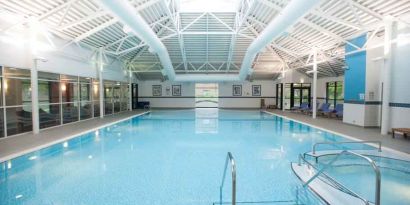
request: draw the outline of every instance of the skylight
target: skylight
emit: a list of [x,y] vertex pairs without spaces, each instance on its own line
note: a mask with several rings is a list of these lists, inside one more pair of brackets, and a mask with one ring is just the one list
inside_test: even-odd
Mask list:
[[239,0],[180,0],[180,11],[183,12],[236,12],[237,8],[239,4]]

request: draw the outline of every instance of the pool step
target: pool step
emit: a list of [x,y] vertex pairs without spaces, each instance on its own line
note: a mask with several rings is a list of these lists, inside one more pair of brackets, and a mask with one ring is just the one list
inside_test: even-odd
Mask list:
[[[236,202],[236,204],[259,204],[282,205],[305,205],[303,204],[295,202],[297,201],[291,200],[287,200],[289,201],[246,201]],[[233,203],[231,202],[221,202],[223,203],[218,202],[214,202],[213,205],[228,205]]]
[[[404,155],[401,155],[397,154],[393,155],[392,153],[386,152],[380,152],[373,150],[355,150],[354,152],[362,155],[369,156],[381,157],[385,158],[389,158],[406,162],[410,162],[408,156]],[[330,155],[335,155],[340,154],[340,153],[345,150],[325,150],[321,151],[317,151],[314,153],[310,151],[311,152],[307,152],[303,155],[308,156],[315,158]]]
[[[308,185],[311,190],[318,195],[325,201],[330,204],[335,205],[345,205],[349,204],[362,205],[367,205],[365,202],[358,198],[344,192],[338,189],[331,185],[328,180],[320,177],[314,180]],[[310,178],[316,174],[316,170],[311,168],[305,164],[298,165],[298,163],[291,163],[291,167],[293,171],[300,180],[304,183],[310,179]],[[372,205],[372,203],[369,204]]]

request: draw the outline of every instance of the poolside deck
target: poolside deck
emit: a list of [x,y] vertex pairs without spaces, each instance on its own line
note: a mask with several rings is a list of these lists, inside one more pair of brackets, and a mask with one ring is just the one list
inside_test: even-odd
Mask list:
[[2,162],[33,151],[67,140],[81,134],[89,131],[95,129],[132,117],[147,112],[147,110],[132,110],[134,111],[120,113],[112,115],[105,116],[103,119],[97,118],[92,119],[73,123],[42,130],[39,134],[35,135],[31,132],[6,138],[0,139],[0,162]]
[[376,140],[382,142],[382,146],[406,153],[410,154],[410,139],[405,139],[401,136],[397,136],[394,140],[391,135],[380,135],[380,128],[365,128],[353,125],[345,124],[341,120],[330,118],[323,117],[319,117],[316,119],[312,119],[312,117],[308,115],[286,111],[278,110],[266,110],[266,112],[272,113],[315,126],[324,129],[361,140]]

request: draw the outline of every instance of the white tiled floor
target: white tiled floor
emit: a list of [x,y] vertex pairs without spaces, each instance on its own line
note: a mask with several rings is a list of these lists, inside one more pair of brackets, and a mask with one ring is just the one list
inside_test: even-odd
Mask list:
[[93,129],[107,125],[146,112],[146,110],[135,110],[135,111],[119,113],[117,114],[105,116],[103,119],[97,118],[79,122],[69,124],[44,130],[40,131],[40,133],[36,135],[32,133],[27,133],[7,138],[0,139],[0,162],[5,161],[24,154],[64,141],[68,139],[89,131]]

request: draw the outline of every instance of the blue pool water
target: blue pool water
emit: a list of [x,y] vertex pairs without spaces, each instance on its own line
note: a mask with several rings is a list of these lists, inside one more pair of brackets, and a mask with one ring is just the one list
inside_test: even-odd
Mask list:
[[[301,183],[290,169],[290,162],[297,161],[298,154],[309,151],[314,143],[325,141],[346,141],[346,139],[292,121],[251,110],[238,111],[211,109],[198,109],[194,110],[168,110],[154,111],[148,114],[118,123],[59,144],[23,156],[1,164],[0,169],[0,205],[35,204],[116,205],[127,204],[150,205],[162,204],[173,205],[210,205],[215,202],[219,202],[219,190],[227,151],[231,151],[237,162],[237,201],[259,202],[264,201],[290,201],[301,204],[321,204],[317,197],[301,187]],[[223,201],[230,201],[230,176],[228,171],[223,192]]]

